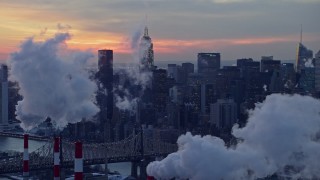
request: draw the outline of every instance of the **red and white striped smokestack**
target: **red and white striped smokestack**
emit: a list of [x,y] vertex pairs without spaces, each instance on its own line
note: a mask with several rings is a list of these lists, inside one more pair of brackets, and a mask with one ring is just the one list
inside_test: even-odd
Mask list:
[[60,180],[60,160],[59,155],[60,155],[59,151],[60,139],[59,137],[55,137],[54,140],[54,180]]
[[29,135],[28,134],[24,134],[24,145],[23,160],[23,176],[25,177],[29,176],[29,160],[28,145],[28,139]]
[[147,176],[147,180],[154,180],[156,179],[152,176]]
[[78,141],[78,142],[75,143],[75,161],[74,165],[75,164],[74,168],[75,174],[75,180],[83,180],[83,166],[82,149],[82,143]]

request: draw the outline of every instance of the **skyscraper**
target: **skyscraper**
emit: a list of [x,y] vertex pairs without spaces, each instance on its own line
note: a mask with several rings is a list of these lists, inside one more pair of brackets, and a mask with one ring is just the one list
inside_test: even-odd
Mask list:
[[313,93],[313,92],[315,88],[315,68],[313,67],[304,67],[304,69],[302,69],[300,74],[301,74],[299,81],[299,87],[303,89],[304,92],[309,93]]
[[320,90],[320,49],[317,54],[316,52],[315,59],[315,89],[319,94]]
[[284,90],[289,91],[287,90],[292,90],[296,84],[296,75],[293,63],[282,63],[281,66],[280,70],[280,74]]
[[261,84],[260,63],[259,61],[254,61],[251,59],[238,59],[237,62],[237,67],[240,68],[240,77],[244,79],[245,87],[245,96],[247,99],[252,98],[253,98],[257,95],[261,94],[262,88]]
[[268,57],[262,56],[261,61],[261,72],[265,72],[278,71],[280,70],[281,62],[280,60],[273,60],[273,57],[271,56],[267,58]]
[[217,99],[219,100],[215,103],[210,105],[210,122],[219,128],[230,128],[234,125],[233,124],[237,122],[237,106],[233,99]]
[[8,126],[8,67],[5,65],[1,65],[0,74],[0,83],[1,81],[0,94],[0,130],[3,129],[5,129],[6,126]]
[[241,69],[246,66],[246,63],[251,62],[253,62],[253,59],[251,58],[243,58],[241,59],[237,59],[237,67],[239,67]]
[[149,28],[145,27],[144,33],[140,41],[139,48],[139,55],[141,62],[141,66],[142,64],[143,68],[152,69],[154,65],[154,56],[153,45],[152,40],[148,33],[148,29]]
[[99,81],[102,86],[103,87],[99,87],[98,104],[100,105],[101,113],[101,120],[102,120],[106,119],[104,117],[106,114],[106,118],[110,120],[111,118],[112,120],[113,110],[113,51],[111,50],[98,50],[98,58],[99,56],[98,63],[99,68],[98,77]]
[[203,73],[211,71],[214,71],[220,69],[220,53],[198,53],[198,73]]
[[167,68],[168,73],[167,71],[168,77],[174,78],[177,82],[178,74],[178,70],[179,66],[175,64],[168,64],[168,70]]
[[301,27],[300,38],[300,42],[299,42],[297,47],[296,64],[296,71],[299,73],[301,73],[301,70],[305,68],[305,64],[308,60],[313,58],[313,54],[312,50],[307,49],[302,43],[302,29]]
[[185,102],[193,105],[193,109],[196,111],[200,111],[201,107],[201,82],[203,78],[204,77],[200,74],[190,73],[192,74],[189,74],[187,82],[187,87],[185,90],[186,98]]
[[210,104],[214,103],[215,98],[215,94],[214,85],[212,84],[201,84],[201,113],[206,114],[208,114],[210,110]]
[[194,73],[194,64],[190,63],[182,63],[182,65],[178,72],[179,81],[178,82],[182,84],[186,84],[187,83],[188,75],[192,73]]
[[194,73],[194,64],[190,63],[182,63],[182,68],[185,70],[187,74],[192,73]]
[[152,92],[153,104],[157,112],[164,112],[166,108],[166,104],[168,100],[169,96],[169,90],[173,85],[173,79],[167,77],[167,70],[163,69],[155,69],[157,70],[153,70],[152,90]]

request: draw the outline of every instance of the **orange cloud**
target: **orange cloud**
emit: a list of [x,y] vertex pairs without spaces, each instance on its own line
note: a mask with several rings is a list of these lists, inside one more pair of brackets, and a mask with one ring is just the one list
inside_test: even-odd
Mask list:
[[[252,37],[244,38],[222,39],[199,39],[191,40],[159,39],[155,39],[154,42],[155,51],[158,53],[181,53],[191,48],[196,49],[201,49],[205,50],[209,48],[212,49],[218,49],[225,48],[229,46],[236,46],[257,45],[268,44],[281,43],[286,42],[297,43],[299,39],[298,39],[297,35],[286,35],[288,36],[270,37]],[[320,40],[316,34],[304,34],[304,41],[316,41]]]
[[[213,39],[205,40],[201,39],[195,40],[185,40],[163,39],[154,39],[154,49],[156,54],[177,54],[182,53],[191,49],[200,49],[207,50],[208,48],[212,49],[216,49],[225,47],[230,46],[249,45],[260,44],[268,44],[282,42],[293,42],[295,41],[294,37],[264,37],[260,38],[226,39]],[[72,49],[86,50],[91,49],[94,53],[99,49],[113,49],[115,53],[120,54],[131,54],[132,52],[129,46],[129,42],[126,42],[121,34],[103,33],[96,33],[84,32],[80,30],[74,30],[70,30],[73,35],[72,39],[67,42],[68,46]],[[4,58],[10,51],[16,50],[16,47],[11,44],[11,46],[2,49],[1,53]],[[42,39],[52,34],[54,32],[49,32],[46,36],[41,36],[37,38]]]

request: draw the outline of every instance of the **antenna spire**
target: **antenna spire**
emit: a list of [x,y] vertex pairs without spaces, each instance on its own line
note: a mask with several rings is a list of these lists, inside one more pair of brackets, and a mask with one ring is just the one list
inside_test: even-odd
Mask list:
[[300,43],[302,43],[302,33],[303,29],[302,28],[302,23],[301,25],[300,38]]
[[148,27],[146,26],[144,30],[144,35],[145,37],[149,36],[148,33]]
[[145,23],[144,36],[147,36],[145,37],[149,36],[148,33],[148,26],[147,28],[148,22],[148,17],[146,13],[145,15]]

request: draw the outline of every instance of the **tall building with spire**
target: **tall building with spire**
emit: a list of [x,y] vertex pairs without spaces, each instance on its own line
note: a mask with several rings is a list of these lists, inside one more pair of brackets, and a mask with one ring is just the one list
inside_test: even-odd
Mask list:
[[142,37],[140,41],[140,43],[139,48],[140,46],[139,52],[139,56],[141,61],[141,65],[145,68],[150,69],[152,69],[154,65],[154,53],[152,40],[150,36],[149,35],[148,31],[148,27],[145,27],[143,36]]
[[307,61],[313,58],[313,54],[312,50],[307,49],[302,43],[302,28],[301,26],[300,37],[300,42],[299,42],[297,47],[296,62],[296,71],[299,73],[301,73],[301,70],[305,69],[305,65],[306,61]]

